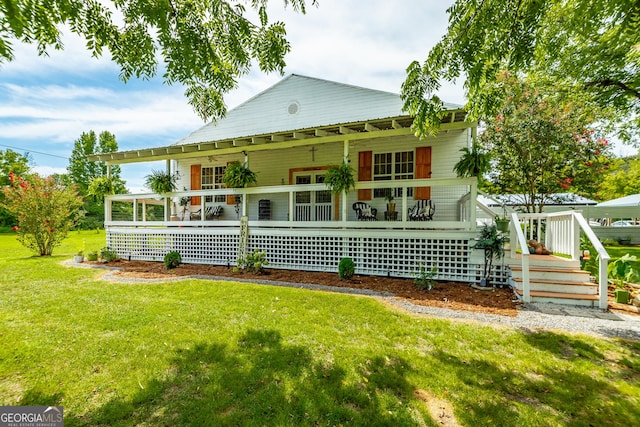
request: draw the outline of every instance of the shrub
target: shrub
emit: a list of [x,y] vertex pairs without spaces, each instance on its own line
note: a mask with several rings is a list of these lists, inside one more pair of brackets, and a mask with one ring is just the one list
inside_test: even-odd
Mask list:
[[246,258],[239,258],[237,262],[238,264],[238,270],[241,269],[247,272],[260,273],[264,273],[264,267],[269,264],[268,260],[266,258],[266,250],[255,249],[252,253],[246,256]]
[[87,260],[90,261],[97,261],[98,257],[98,253],[96,251],[92,251],[87,254]]
[[434,279],[438,270],[436,265],[428,269],[423,265],[425,264],[420,264],[418,271],[413,274],[415,274],[414,281],[418,288],[425,290],[432,290],[435,286],[435,281]]
[[48,256],[52,254],[54,248],[59,245],[81,216],[82,199],[78,196],[74,188],[58,183],[51,177],[43,178],[36,174],[26,179],[10,172],[10,185],[2,189],[5,199],[0,205],[18,220],[18,225],[12,228],[16,231],[18,241],[24,246],[34,251],[41,256]]
[[100,258],[101,258],[103,262],[111,262],[116,260],[119,259],[118,253],[112,250],[107,247],[105,247],[100,250]]
[[353,276],[355,272],[355,264],[351,258],[342,258],[340,261],[338,270],[339,274],[339,278],[342,280],[350,280]]
[[177,267],[182,263],[182,259],[180,254],[176,251],[172,251],[168,253],[167,253],[164,258],[164,264],[167,269],[172,269]]

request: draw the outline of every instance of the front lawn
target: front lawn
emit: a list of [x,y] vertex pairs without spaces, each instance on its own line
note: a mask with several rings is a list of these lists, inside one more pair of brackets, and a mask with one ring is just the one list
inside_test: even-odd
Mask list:
[[97,271],[61,266],[85,242],[87,251],[103,246],[104,234],[74,233],[52,258],[35,258],[15,242],[15,235],[0,235],[0,402],[5,405],[64,405],[66,425],[106,426],[161,425],[435,425],[453,415],[461,425],[538,426],[579,425],[640,425],[640,343],[547,332],[535,333],[405,315],[371,298],[251,284],[189,280],[160,284],[107,283],[97,279]]

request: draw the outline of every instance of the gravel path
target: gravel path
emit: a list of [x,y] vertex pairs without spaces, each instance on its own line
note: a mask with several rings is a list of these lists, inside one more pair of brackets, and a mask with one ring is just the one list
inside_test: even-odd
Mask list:
[[[309,284],[294,284],[285,282],[246,280],[234,278],[233,281],[240,281],[278,286],[372,296],[381,299],[412,313],[421,314],[435,317],[471,321],[520,329],[529,332],[543,330],[579,333],[609,338],[622,338],[640,341],[640,316],[615,312],[605,312],[596,308],[587,308],[549,304],[530,303],[519,309],[517,316],[513,317],[482,313],[454,310],[444,308],[416,305],[406,300],[390,295],[364,289],[325,286]],[[113,274],[119,268],[103,267],[97,266],[111,271],[104,275],[101,279],[112,281],[128,283],[155,283],[193,278],[207,280],[231,280],[227,277],[203,276],[184,276],[168,279],[150,279],[130,277],[125,277]],[[76,267],[93,268],[97,267],[84,264],[78,264],[68,260],[67,265]]]

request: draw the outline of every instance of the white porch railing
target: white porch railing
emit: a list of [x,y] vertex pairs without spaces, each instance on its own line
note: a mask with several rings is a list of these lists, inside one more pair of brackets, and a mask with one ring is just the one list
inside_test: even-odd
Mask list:
[[511,214],[511,224],[510,228],[511,242],[517,242],[511,245],[511,257],[515,259],[517,249],[521,250],[522,254],[523,286],[523,298],[525,302],[530,302],[529,263],[529,257],[527,241],[533,239],[544,243],[546,247],[555,253],[569,256],[573,260],[580,260],[582,255],[580,247],[580,240],[581,230],[589,240],[596,251],[599,262],[599,306],[602,310],[607,308],[608,284],[607,268],[610,257],[596,235],[580,212],[573,211],[565,212],[529,214]]
[[[327,191],[325,184],[283,185],[235,189],[231,188],[175,192],[161,195],[151,193],[112,195],[105,198],[105,226],[132,227],[156,227],[197,226],[238,227],[240,216],[249,216],[249,226],[293,228],[382,228],[476,230],[475,211],[471,209],[466,217],[460,217],[457,204],[463,195],[469,193],[476,194],[478,182],[473,178],[426,179],[358,182],[354,190],[338,196],[333,196],[330,204],[315,205],[315,220],[311,215],[311,211],[305,213],[300,210],[307,207],[296,203],[296,193]],[[391,219],[383,216],[386,205],[384,198],[377,197],[365,202],[378,209],[378,221],[357,221],[351,205],[358,200],[358,190],[394,189],[403,195],[395,199],[397,215]],[[417,187],[430,187],[436,211],[433,221],[409,221],[408,211],[416,202],[409,194],[416,194]],[[222,219],[209,220],[203,215],[194,221],[189,220],[189,213],[195,211],[206,212],[206,207],[212,204],[224,205],[225,215]],[[271,209],[274,214],[271,220],[258,219],[257,208],[259,199],[269,199],[274,202]],[[173,206],[173,217],[166,207],[183,197],[200,197],[200,204],[189,207],[184,216],[182,206]],[[223,199],[231,195],[240,196],[241,200],[237,217],[233,205],[228,205],[224,202],[206,202],[207,198],[212,200]],[[149,215],[151,205],[157,205],[158,212],[154,218]],[[113,215],[116,204],[120,208],[121,216]]]

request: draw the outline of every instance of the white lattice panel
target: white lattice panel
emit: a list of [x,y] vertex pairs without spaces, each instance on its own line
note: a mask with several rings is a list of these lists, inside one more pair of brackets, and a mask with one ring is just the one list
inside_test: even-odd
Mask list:
[[[305,229],[293,230],[249,228],[247,249],[249,253],[256,249],[266,250],[270,268],[336,272],[341,257],[352,257],[356,266],[356,272],[360,274],[402,277],[414,277],[421,265],[428,269],[436,265],[438,269],[437,279],[464,282],[479,282],[482,267],[470,261],[470,240],[474,234],[459,233],[454,237],[448,237],[445,232],[432,232],[429,236],[417,237],[415,232],[395,231],[371,233],[340,230],[319,230]],[[107,245],[122,257],[137,260],[161,261],[167,252],[175,250],[181,254],[183,262],[220,265],[235,265],[239,238],[238,230],[233,228],[180,228],[158,229],[134,228],[112,228],[107,231]],[[501,264],[494,267],[495,280],[502,281],[504,274]]]

